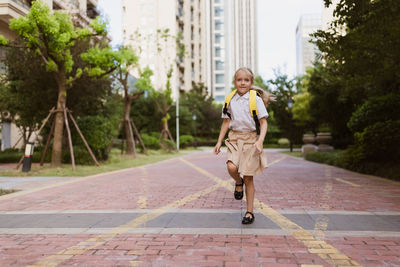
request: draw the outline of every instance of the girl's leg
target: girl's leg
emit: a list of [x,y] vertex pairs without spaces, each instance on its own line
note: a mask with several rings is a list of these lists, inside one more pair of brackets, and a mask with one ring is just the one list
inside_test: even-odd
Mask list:
[[[254,213],[254,202],[255,188],[253,180],[253,176],[244,176],[244,182],[246,187],[245,189],[246,197],[247,211]],[[251,215],[250,214],[246,214],[246,217],[251,217]]]
[[[237,166],[235,165],[230,161],[229,162],[228,160],[227,165],[228,172],[233,179],[234,179],[236,184],[242,184],[242,181],[240,175],[239,175]],[[243,191],[243,186],[236,186],[236,191],[240,192]]]

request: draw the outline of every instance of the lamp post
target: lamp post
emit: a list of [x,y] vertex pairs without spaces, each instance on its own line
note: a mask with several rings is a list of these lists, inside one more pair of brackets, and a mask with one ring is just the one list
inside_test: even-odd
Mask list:
[[289,133],[290,152],[294,151],[293,150],[292,135],[293,137],[292,128],[292,108],[294,103],[294,99],[293,101],[292,97],[289,97],[288,101],[289,115]]
[[196,124],[197,116],[194,112],[192,116],[192,117],[194,124],[194,145],[195,149],[197,147],[196,134]]

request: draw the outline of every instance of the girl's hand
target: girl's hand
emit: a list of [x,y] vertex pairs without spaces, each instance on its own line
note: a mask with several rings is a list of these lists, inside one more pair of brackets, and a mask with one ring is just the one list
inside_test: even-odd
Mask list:
[[214,150],[214,154],[218,155],[220,152],[220,148],[222,144],[220,143],[222,142],[219,142],[215,145]]
[[262,140],[259,140],[255,142],[254,145],[255,146],[257,151],[261,154],[263,151],[263,142],[260,141]]

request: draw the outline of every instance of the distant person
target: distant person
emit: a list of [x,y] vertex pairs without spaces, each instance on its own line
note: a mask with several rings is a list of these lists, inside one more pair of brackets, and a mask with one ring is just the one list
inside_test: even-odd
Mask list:
[[226,98],[222,116],[223,120],[218,140],[214,150],[214,154],[219,154],[223,139],[230,128],[228,139],[224,140],[227,147],[227,169],[230,175],[235,181],[234,199],[241,200],[243,197],[243,183],[245,186],[247,210],[242,220],[242,224],[252,224],[255,218],[254,213],[254,200],[255,188],[253,180],[253,176],[261,172],[267,165],[266,156],[263,151],[263,144],[267,131],[267,121],[268,113],[265,106],[269,101],[274,99],[270,94],[259,88],[253,86],[254,76],[251,70],[247,68],[240,68],[235,72],[234,79],[235,90]]

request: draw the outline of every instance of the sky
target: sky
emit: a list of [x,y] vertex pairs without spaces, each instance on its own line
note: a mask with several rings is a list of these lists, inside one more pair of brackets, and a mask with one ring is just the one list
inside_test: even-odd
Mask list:
[[[258,48],[258,73],[265,81],[274,77],[274,69],[279,69],[283,73],[287,73],[291,78],[296,74],[296,42],[295,33],[297,24],[302,14],[322,13],[323,0],[257,0]],[[112,46],[121,44],[122,40],[122,0],[99,0],[98,5],[101,11],[110,21],[109,31],[112,38]]]

